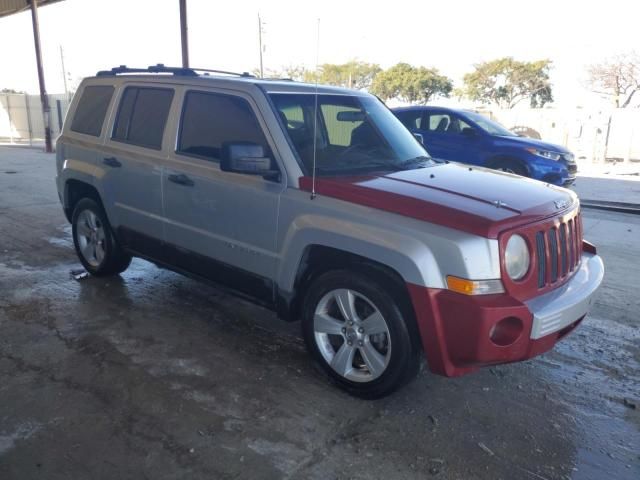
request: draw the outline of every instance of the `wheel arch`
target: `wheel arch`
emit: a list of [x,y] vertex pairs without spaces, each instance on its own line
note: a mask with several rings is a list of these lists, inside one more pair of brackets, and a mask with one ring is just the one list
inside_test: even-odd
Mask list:
[[531,170],[526,162],[520,159],[515,156],[506,154],[499,154],[501,155],[496,155],[489,158],[486,163],[486,167],[495,169],[497,165],[503,162],[513,162],[517,164],[522,167],[527,174],[528,177],[531,177]]
[[292,292],[279,291],[278,298],[278,312],[280,316],[289,321],[294,321],[299,319],[306,292],[313,281],[325,273],[336,270],[350,270],[376,280],[387,288],[393,298],[398,300],[398,304],[410,330],[412,339],[416,340],[416,345],[421,348],[415,312],[406,281],[396,269],[386,264],[347,250],[320,244],[310,244],[305,247],[296,269]]
[[65,180],[64,189],[64,212],[68,221],[71,222],[73,211],[77,203],[83,198],[91,198],[100,204],[104,208],[100,194],[94,185],[86,181],[73,178]]

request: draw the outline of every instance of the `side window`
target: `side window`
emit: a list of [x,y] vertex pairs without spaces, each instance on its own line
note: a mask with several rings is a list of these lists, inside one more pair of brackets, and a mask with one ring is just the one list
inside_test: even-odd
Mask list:
[[472,127],[457,116],[446,114],[431,114],[429,117],[428,128],[429,130],[437,133],[452,134],[459,134],[465,129],[472,129]]
[[100,136],[107,110],[114,92],[114,87],[110,86],[89,86],[85,87],[77,107],[75,113],[71,126],[71,130],[76,132],[94,136]]
[[155,149],[160,149],[161,147],[164,130],[174,93],[173,89],[144,87],[127,87],[122,97],[114,129],[113,140]]
[[429,120],[427,126],[428,124],[428,130],[433,132],[440,133],[445,133],[447,130],[451,121],[450,116],[446,114],[432,114],[428,116]]
[[220,161],[222,145],[226,142],[232,142],[236,143],[247,142],[262,145],[268,153],[269,147],[253,111],[247,101],[239,97],[229,95],[189,91],[185,96],[177,151],[184,154],[199,157],[216,162]]
[[420,120],[422,115],[421,111],[412,110],[408,111],[401,112],[397,114],[398,119],[409,129],[412,130],[417,129],[422,127]]

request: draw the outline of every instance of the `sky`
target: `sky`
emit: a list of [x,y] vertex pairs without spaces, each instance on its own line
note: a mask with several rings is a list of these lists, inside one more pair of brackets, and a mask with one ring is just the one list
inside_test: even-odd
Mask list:
[[[548,58],[553,61],[552,79],[557,106],[587,106],[604,102],[585,88],[585,66],[617,53],[640,49],[638,26],[640,8],[634,0],[520,0],[395,1],[323,0],[317,2],[237,0],[230,2],[215,0],[187,0],[191,66],[238,71],[251,71],[259,66],[258,13],[264,20],[264,68],[277,70],[288,65],[316,66],[316,46],[320,63],[341,63],[354,59],[380,64],[384,69],[399,62],[436,68],[453,79],[456,86],[462,85],[462,76],[477,63],[505,56],[527,61]],[[64,93],[60,48],[64,51],[65,65],[73,83],[100,70],[123,64],[130,66],[147,66],[153,64],[180,65],[179,0],[66,0],[39,10],[46,84],[49,93]],[[11,88],[36,93],[38,89],[30,12],[0,18],[0,88]],[[317,46],[318,18],[320,22],[319,42]]]

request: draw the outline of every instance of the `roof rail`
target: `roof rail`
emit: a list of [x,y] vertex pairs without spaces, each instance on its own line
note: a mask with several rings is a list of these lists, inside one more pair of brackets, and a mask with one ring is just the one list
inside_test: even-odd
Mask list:
[[205,76],[209,73],[217,73],[230,75],[234,75],[242,77],[254,77],[247,72],[239,73],[227,71],[196,68],[172,67],[168,67],[163,64],[158,64],[143,68],[130,68],[125,65],[120,65],[109,70],[105,70],[97,72],[96,76],[112,76],[120,74],[137,73],[169,73],[178,76],[198,76],[198,72],[205,72]]

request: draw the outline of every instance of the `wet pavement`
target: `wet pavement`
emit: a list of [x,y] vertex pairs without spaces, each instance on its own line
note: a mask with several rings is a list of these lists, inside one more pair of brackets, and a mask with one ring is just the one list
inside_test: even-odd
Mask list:
[[0,479],[171,479],[175,478],[256,479],[636,479],[640,478],[640,325],[638,316],[640,277],[640,216],[584,210],[586,238],[596,243],[607,267],[605,283],[591,313],[581,326],[552,352],[527,362],[490,368],[462,378],[447,379],[422,371],[417,380],[390,398],[372,402],[354,399],[333,388],[311,364],[295,324],[282,323],[271,313],[207,286],[137,259],[120,278],[74,280],[69,271],[80,267],[71,246],[70,231],[55,195],[53,157],[33,150],[0,147]]

